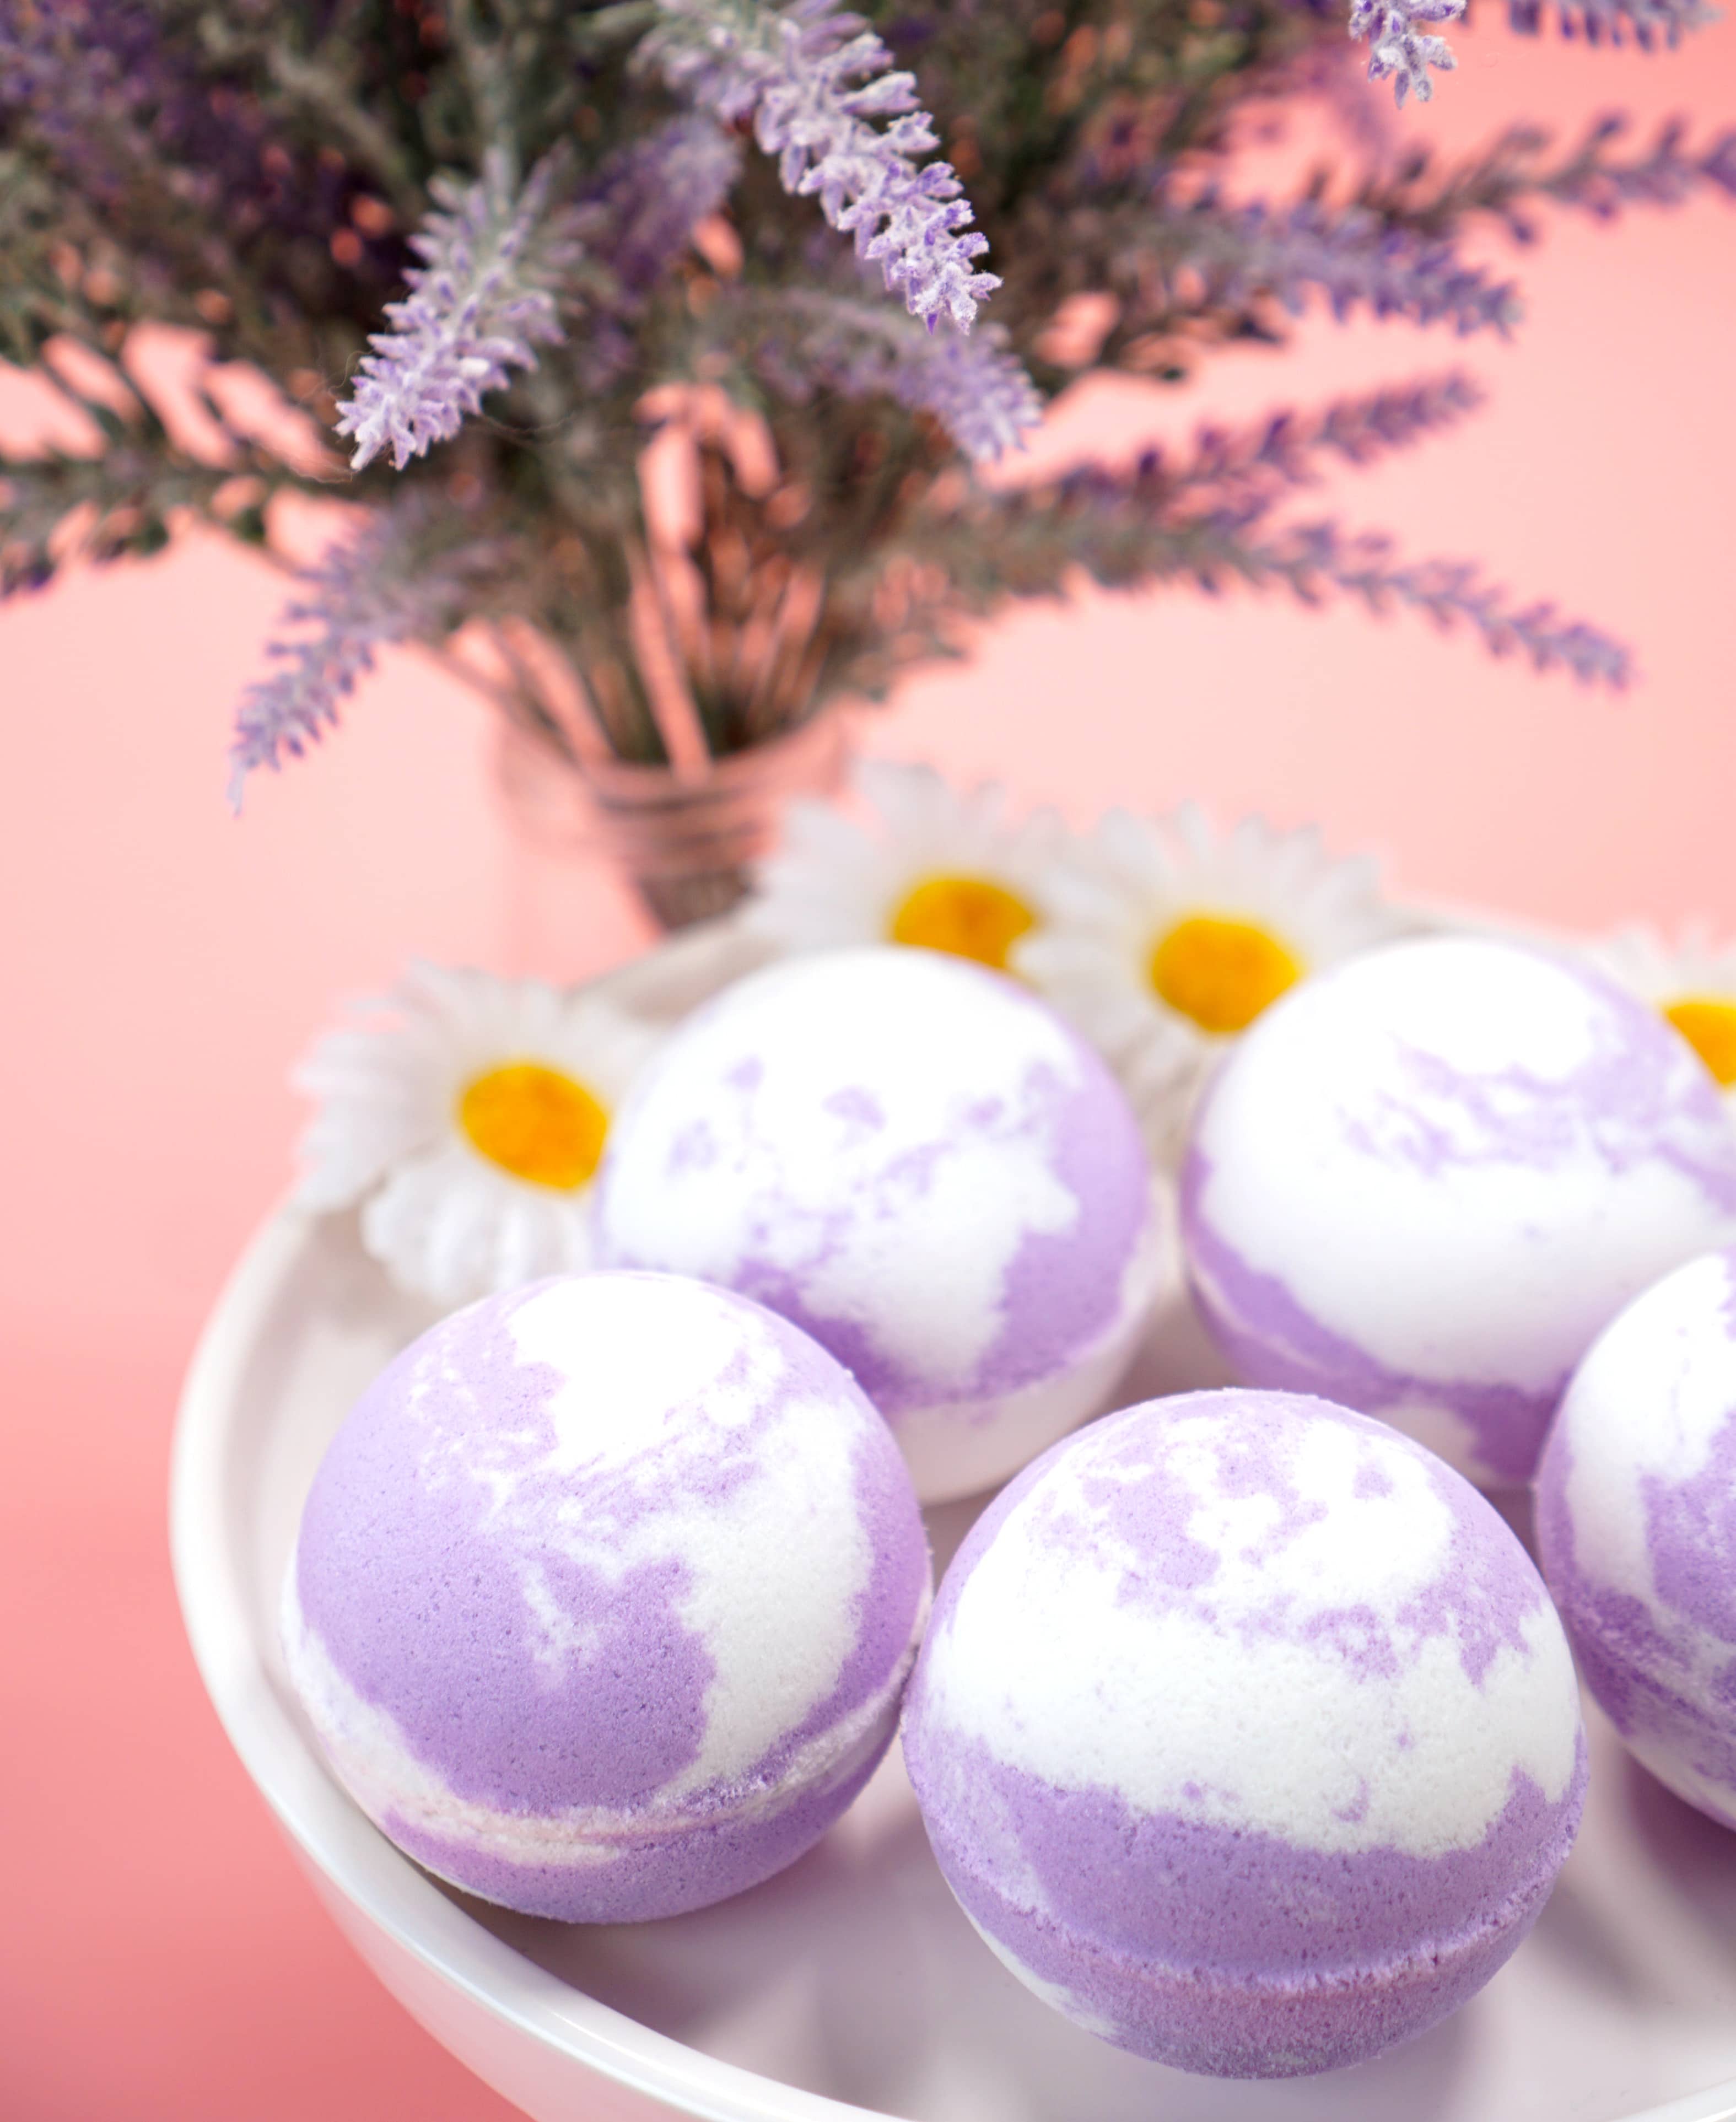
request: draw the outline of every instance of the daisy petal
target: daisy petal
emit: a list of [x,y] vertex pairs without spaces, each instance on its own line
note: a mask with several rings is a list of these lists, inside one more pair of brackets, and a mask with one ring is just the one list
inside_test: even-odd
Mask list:
[[548,1274],[582,1269],[590,1263],[589,1189],[612,1115],[660,1034],[595,993],[569,993],[541,981],[506,981],[478,971],[417,963],[389,995],[359,1007],[350,1023],[322,1040],[294,1074],[296,1085],[317,1101],[300,1148],[303,1170],[297,1199],[316,1212],[362,1204],[363,1243],[405,1289],[450,1306]]
[[1190,802],[1155,821],[1112,810],[1090,841],[1064,859],[1050,887],[1048,923],[1014,946],[1011,965],[1104,1053],[1133,1101],[1155,1157],[1168,1165],[1178,1159],[1197,1094],[1224,1048],[1293,981],[1399,932],[1404,924],[1381,898],[1370,862],[1330,862],[1315,828],[1281,834],[1253,816],[1219,835],[1198,806]]
[[1012,823],[1004,790],[989,785],[961,793],[928,766],[870,760],[859,764],[854,777],[857,790],[878,818],[871,833],[833,806],[809,802],[789,807],[783,848],[763,869],[747,918],[755,931],[786,952],[893,942],[957,951],[1004,970],[1012,939],[1044,925],[1064,836],[1057,818],[1048,811]]

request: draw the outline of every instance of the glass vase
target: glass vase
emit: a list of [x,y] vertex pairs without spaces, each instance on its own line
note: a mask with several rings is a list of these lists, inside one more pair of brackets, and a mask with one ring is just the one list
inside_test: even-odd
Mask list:
[[837,713],[822,713],[785,735],[749,750],[708,760],[698,770],[628,764],[608,759],[573,764],[510,721],[501,722],[499,779],[516,826],[546,849],[601,852],[631,884],[657,923],[667,932],[728,913],[749,891],[754,867],[777,842],[784,806],[794,797],[829,797],[841,786],[848,752],[845,727]]

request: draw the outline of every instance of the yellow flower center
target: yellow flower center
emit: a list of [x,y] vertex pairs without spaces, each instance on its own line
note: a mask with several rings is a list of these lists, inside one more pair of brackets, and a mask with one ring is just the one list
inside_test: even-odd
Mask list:
[[1663,1012],[1668,1021],[1688,1040],[1720,1087],[1736,1086],[1736,1003],[1713,998],[1687,997],[1669,1006]]
[[1150,954],[1147,970],[1151,986],[1164,1003],[1211,1035],[1239,1034],[1301,977],[1304,968],[1289,950],[1266,930],[1247,921],[1197,914],[1186,918],[1160,937]]
[[1020,896],[988,879],[966,876],[940,876],[920,882],[898,906],[889,930],[894,942],[935,950],[970,959],[996,970],[1005,971],[1011,945],[1037,924],[1037,914]]
[[591,1178],[600,1160],[609,1120],[604,1107],[586,1087],[559,1071],[534,1062],[516,1062],[497,1068],[474,1079],[460,1094],[458,1117],[464,1133],[478,1152],[520,1180],[558,1190],[573,1191]]

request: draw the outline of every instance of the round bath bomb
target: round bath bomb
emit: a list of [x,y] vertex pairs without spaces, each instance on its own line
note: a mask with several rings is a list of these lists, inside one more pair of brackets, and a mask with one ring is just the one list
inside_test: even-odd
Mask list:
[[599,1256],[614,1264],[685,1273],[749,1295],[801,1326],[850,1368],[895,1433],[925,1502],[968,1494],[1001,1480],[1104,1402],[1138,1341],[1156,1291],[1160,1254],[1146,1160],[1132,1112],[1103,1063],[1053,1013],[1010,981],[952,956],[891,946],[797,957],[744,979],[688,1021],[660,1050],[618,1114],[595,1197]]
[[1425,2028],[1461,2004],[1504,1963],[1534,1920],[1573,1839],[1582,1803],[1585,1752],[1572,1662],[1558,1620],[1523,1548],[1486,1502],[1434,1455],[1377,1421],[1306,1397],[1232,1389],[1149,1402],[1104,1419],[1058,1446],[1009,1486],[973,1530],[945,1578],[904,1711],[904,1754],[937,1860],[965,1912],[1010,1970],[1074,2022],[1124,2049],[1188,2070],[1227,2077],[1293,2076],[1357,2062]]
[[1637,1758],[1673,1792],[1724,1825],[1736,1829],[1736,1251],[1707,1255],[1673,1272],[1624,1310],[1595,1342],[1573,1378],[1545,1447],[1538,1479],[1538,1530],[1542,1565],[1590,1689]]
[[1246,1383],[1314,1393],[1385,1419],[1420,1438],[1474,1479],[1494,1485],[1530,1478],[1547,1425],[1575,1363],[1619,1307],[1670,1267],[1736,1236],[1736,1134],[1710,1077],[1687,1042],[1654,1012],[1580,965],[1536,949],[1458,935],[1406,942],[1371,952],[1295,989],[1261,1019],[1225,1064],[1199,1112],[1183,1180],[1183,1241],[1197,1302],[1225,1355]]
[[929,1555],[911,1484],[883,1422],[841,1367],[796,1330],[745,1300],[670,1277],[603,1274],[540,1282],[457,1312],[406,1349],[358,1401],[325,1455],[306,1503],[284,1591],[282,1634],[292,1679],[337,1775],[398,1846],[450,1883],[518,1910],[570,1921],[636,1920],[707,1905],[764,1879],[800,1856],[846,1807],[888,1745],[928,1602]]

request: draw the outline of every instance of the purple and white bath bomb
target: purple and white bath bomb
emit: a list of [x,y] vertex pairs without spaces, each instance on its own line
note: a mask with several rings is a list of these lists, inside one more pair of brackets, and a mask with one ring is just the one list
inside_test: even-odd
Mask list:
[[595,1199],[599,1256],[610,1264],[687,1274],[749,1295],[803,1327],[851,1369],[896,1433],[923,1501],[966,1495],[1003,1479],[1104,1402],[1132,1355],[1155,1294],[1161,1256],[1146,1157],[1132,1112],[1103,1063],[1056,1016],[1008,979],[925,949],[887,947],[798,957],[744,979],[688,1021],[658,1052],[617,1116]]
[[1587,970],[1542,951],[1472,937],[1441,937],[1383,947],[1296,988],[1258,1022],[1225,1065],[1199,1114],[1183,1179],[1183,1241],[1196,1297],[1208,1326],[1245,1382],[1319,1394],[1404,1428],[1475,1479],[1492,1484],[1530,1478],[1547,1425],[1575,1363],[1619,1307],[1670,1267],[1736,1236],[1736,1134],[1710,1076],[1687,1044],[1654,1012]]
[[1101,1420],[1055,1448],[1008,1487],[973,1529],[944,1580],[904,1711],[904,1754],[937,1860],[968,1917],[1014,1974],[1080,2026],[1141,2055],[1219,2077],[1286,2077],[1355,2063],[1424,2029],[1463,2003],[1504,1963],[1534,1920],[1573,1839],[1583,1799],[1585,1752],[1572,1663],[1558,1620],[1523,1548],[1489,1505],[1436,1456],[1377,1421],[1301,1396],[1234,1389],[1150,1402]]
[[1724,1825],[1736,1829],[1736,1251],[1701,1257],[1671,1274],[1626,1308],[1595,1342],[1573,1378],[1547,1443],[1538,1476],[1538,1526],[1541,1561],[1589,1688],[1638,1759],[1673,1792]]
[[883,1422],[840,1366],[789,1324],[730,1294],[661,1276],[603,1274],[548,1280],[473,1305],[422,1335],[363,1395],[328,1450],[307,1500],[282,1598],[282,1638],[292,1681],[339,1779],[390,1839],[442,1878],[507,1907],[569,1921],[637,1920],[707,1905],[763,1880],[799,1857],[847,1807],[888,1745],[929,1600],[928,1549],[908,1478]]

